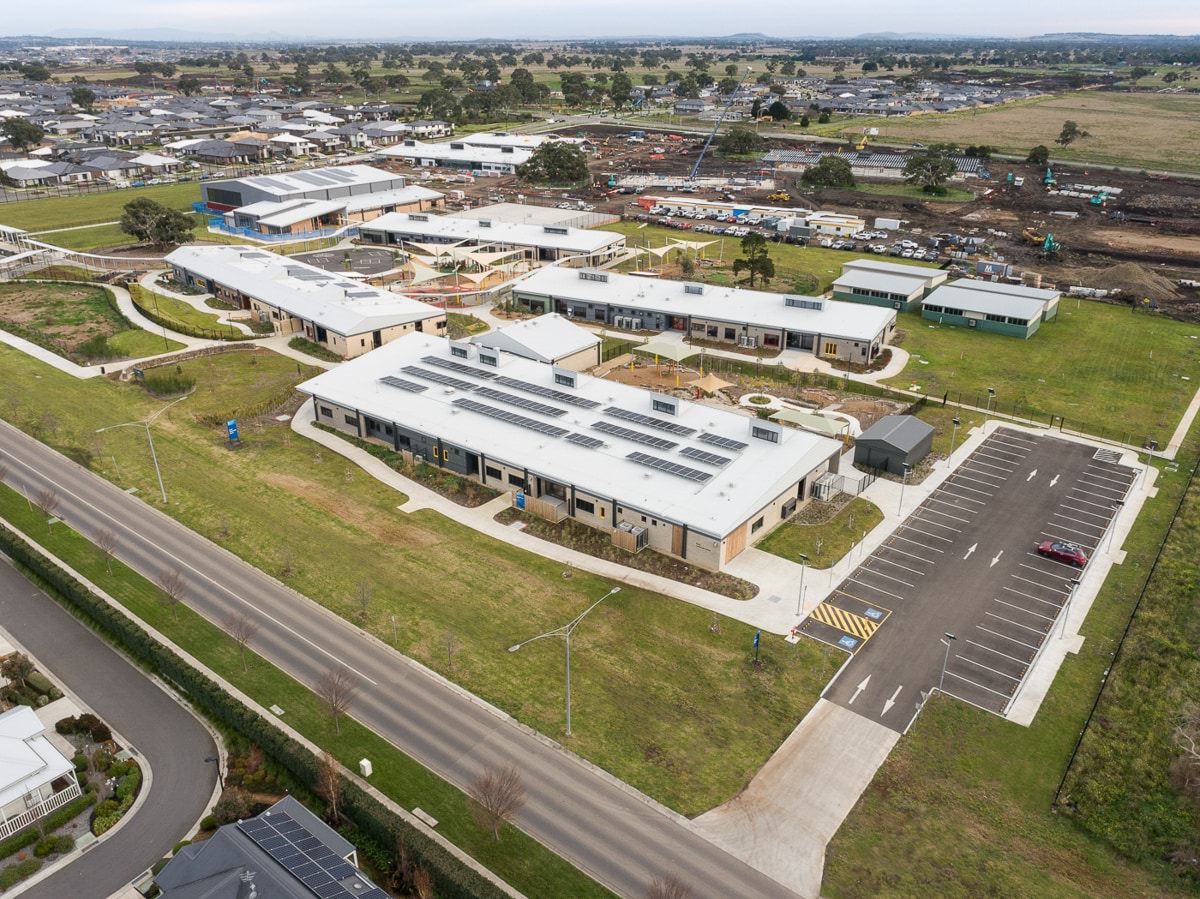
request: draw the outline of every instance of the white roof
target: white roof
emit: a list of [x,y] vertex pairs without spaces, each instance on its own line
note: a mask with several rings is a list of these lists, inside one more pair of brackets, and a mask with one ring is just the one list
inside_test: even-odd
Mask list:
[[413,236],[408,238],[417,241],[432,240],[440,242],[456,242],[470,240],[482,244],[500,244],[512,246],[545,248],[591,254],[614,245],[624,245],[624,236],[614,232],[505,222],[483,218],[472,219],[416,213],[390,213],[363,224],[360,230],[371,232],[387,232]]
[[849,270],[831,283],[834,288],[854,287],[867,290],[873,290],[911,297],[922,292],[927,283],[925,279],[916,279],[909,276],[880,272],[857,270]]
[[1055,304],[1060,296],[1059,292],[990,282],[962,279],[939,286],[923,300],[923,306],[932,305],[985,315],[1001,315],[1029,321],[1040,316],[1050,306]]
[[527,162],[532,154],[532,150],[521,148],[514,148],[510,152],[498,147],[464,145],[461,149],[456,148],[459,142],[456,138],[453,142],[435,143],[414,141],[392,146],[379,151],[379,155],[409,159],[427,159],[465,163],[497,163],[516,166]]
[[[781,429],[779,444],[751,436],[752,425],[772,427],[752,416],[679,399],[678,416],[653,411],[651,401],[662,394],[580,374],[575,389],[556,383],[552,366],[502,353],[498,370],[451,356],[451,342],[414,332],[299,385],[301,391],[427,435],[590,494],[615,499],[619,505],[682,525],[719,539],[840,450],[839,442],[794,429]],[[402,369],[413,366],[564,411],[559,416],[505,403],[470,390],[448,387]],[[463,399],[563,431],[556,436],[454,404]],[[639,413],[688,429],[688,434],[675,434],[610,414],[609,408]],[[597,421],[672,442],[671,447],[654,447],[596,429]],[[486,376],[497,375],[574,396],[595,406],[584,408]],[[684,467],[675,474],[645,466],[626,457],[636,452]],[[422,361],[427,357],[465,364],[486,374],[469,376]],[[690,446],[730,460],[722,465],[693,460],[680,451]],[[741,449],[726,449],[698,439],[701,434],[713,434],[745,444]],[[380,382],[390,375],[428,388],[415,393]],[[566,440],[571,432],[605,441],[593,448]],[[708,476],[700,481],[684,475],[689,470]]]
[[866,258],[853,260],[843,263],[843,275],[849,274],[849,270],[879,272],[909,278],[917,278],[925,282],[930,286],[945,281],[948,277],[948,273],[940,269]]
[[403,206],[424,200],[435,201],[444,197],[443,193],[421,186],[411,185],[402,188],[359,195],[343,198],[347,211],[352,213],[364,210],[380,208],[384,206]]
[[73,771],[73,763],[67,759],[43,736],[45,727],[30,707],[19,705],[0,715],[0,808],[21,798],[35,788]]
[[345,337],[442,316],[442,310],[410,298],[366,285],[293,259],[263,250],[245,246],[183,246],[164,258],[169,263],[282,309],[290,315],[310,321]]
[[164,156],[155,154],[147,153],[135,157],[132,161],[140,165],[155,167],[156,166],[166,166],[181,165],[180,161],[173,157]]
[[402,180],[402,176],[366,165],[354,164],[341,166],[307,169],[295,172],[253,176],[221,182],[209,182],[209,188],[224,183],[240,183],[267,193],[283,196],[299,193],[311,193],[318,190],[353,188]]
[[451,139],[456,143],[463,143],[477,147],[509,147],[533,150],[545,143],[556,141],[577,146],[585,143],[585,139],[579,138],[562,137],[557,135],[542,135],[518,134],[499,132],[480,132]]
[[[784,294],[709,285],[690,285],[684,282],[640,277],[612,272],[597,272],[553,266],[539,269],[514,286],[514,292],[611,305],[636,310],[789,330],[868,342],[876,338],[896,316],[892,309],[822,298],[802,297],[822,305],[818,310],[786,305]],[[699,294],[687,292],[689,286],[703,290]],[[593,280],[598,275],[607,276],[607,281]]]
[[[345,209],[345,202],[338,200],[305,200],[296,205],[280,209],[272,213],[261,216],[258,220],[260,225],[272,227],[287,227],[314,218],[335,213]],[[283,207],[288,204],[278,204]]]
[[551,363],[586,349],[594,347],[602,341],[594,332],[576,325],[557,313],[551,313],[508,325],[500,329],[471,337],[471,342],[542,362]]

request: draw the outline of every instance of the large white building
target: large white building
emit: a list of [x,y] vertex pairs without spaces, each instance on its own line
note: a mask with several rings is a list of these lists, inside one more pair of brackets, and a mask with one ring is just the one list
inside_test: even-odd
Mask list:
[[220,299],[253,312],[262,320],[271,322],[277,334],[303,336],[344,358],[358,356],[412,331],[445,335],[446,317],[442,309],[264,250],[241,246],[183,246],[165,257],[178,283],[208,291]]
[[228,211],[264,201],[279,202],[302,199],[311,200],[338,200],[386,191],[398,190],[406,186],[406,177],[366,165],[354,164],[267,175],[258,175],[233,179],[208,181],[201,185],[202,200],[211,208],[222,211]]
[[498,147],[476,146],[457,140],[434,143],[406,139],[401,143],[379,151],[379,155],[402,160],[417,166],[452,168],[478,174],[493,175],[505,175],[514,174],[517,167],[528,161],[534,151],[525,148],[509,146]]
[[644,546],[716,571],[810,500],[812,484],[824,473],[838,471],[840,442],[739,413],[613,382],[471,344],[410,335],[301,384],[299,390],[312,396],[314,420],[512,494],[515,506],[556,522],[568,516],[610,534],[614,544],[635,551]]
[[556,312],[575,318],[633,330],[680,331],[693,338],[771,350],[794,349],[857,363],[868,363],[892,338],[896,322],[896,311],[817,297],[789,295],[583,269],[579,270],[550,267],[536,271],[512,287],[515,303],[534,312]]

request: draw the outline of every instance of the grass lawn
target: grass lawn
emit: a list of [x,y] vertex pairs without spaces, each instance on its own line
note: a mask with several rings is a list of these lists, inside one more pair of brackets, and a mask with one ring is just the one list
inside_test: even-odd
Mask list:
[[[137,239],[122,231],[117,224],[94,226],[44,235],[41,239],[45,242],[67,249],[88,252],[102,248],[138,244]],[[1,207],[0,214],[4,214]]]
[[342,357],[319,344],[304,337],[293,337],[288,342],[289,347],[324,361],[335,362],[344,361]]
[[888,184],[884,183],[864,183],[860,182],[852,189],[859,192],[880,195],[891,195],[931,202],[968,202],[974,199],[974,194],[966,190],[948,187],[943,194],[937,195],[926,194],[920,187],[903,183]]
[[[934,697],[893,752],[829,846],[822,894],[835,899],[866,897],[922,897],[1035,896],[1046,899],[1074,897],[1161,897],[1195,893],[1161,861],[1134,864],[1051,809],[1054,791],[1185,484],[1187,468],[1195,464],[1200,428],[1194,428],[1181,456],[1185,462],[1179,471],[1160,475],[1158,496],[1148,501],[1126,544],[1127,559],[1112,571],[1083,626],[1084,644],[1079,654],[1067,656],[1031,728],[1022,727],[949,698]],[[1119,781],[1109,779],[1102,789],[1122,796],[1126,787]],[[1137,703],[1138,695],[1109,692],[1114,700]],[[1159,741],[1167,737],[1139,732],[1132,738]],[[1128,774],[1139,782],[1152,774],[1139,770]]]
[[108,347],[119,353],[121,357],[135,359],[152,356],[184,349],[185,344],[139,328],[133,328],[116,334],[110,337],[107,342]]
[[[680,812],[696,815],[740,791],[811,706],[824,683],[819,646],[806,641],[791,647],[778,637],[763,638],[764,667],[751,665],[752,628],[725,620],[720,635],[710,633],[711,612],[627,586],[593,615],[574,638],[580,663],[573,679],[574,735],[563,735],[561,654],[547,642],[515,655],[505,649],[521,639],[569,620],[610,587],[608,581],[579,572],[564,580],[562,565],[482,536],[429,510],[405,515],[396,509],[405,499],[330,452],[298,437],[270,415],[256,421],[245,413],[300,376],[295,361],[265,353],[238,352],[186,362],[183,368],[197,379],[197,392],[155,423],[155,444],[170,500],[167,512],[271,574],[287,574],[286,583],[346,617],[358,614],[352,585],[365,578],[374,585],[370,614],[362,626],[392,643],[391,615],[398,619],[399,649]],[[9,387],[3,414],[25,430],[35,430],[47,410],[79,432],[59,435],[57,445],[78,449],[96,472],[153,503],[158,491],[143,436],[127,428],[94,435],[95,427],[141,418],[162,406],[135,385],[100,381],[78,382],[14,351],[0,348],[0,381]],[[239,416],[243,447],[231,452],[222,427],[200,425]],[[462,645],[452,667],[447,664],[443,639],[451,629]],[[745,708],[755,708],[755,727],[745,726]]]
[[868,499],[854,498],[830,518],[818,522],[812,519],[827,512],[822,503],[812,503],[792,519],[783,523],[757,545],[760,550],[800,563],[800,554],[807,555],[809,568],[827,569],[845,556],[860,539],[864,532],[868,532],[883,520],[883,512]]
[[264,706],[278,704],[287,710],[286,722],[313,742],[334,754],[344,766],[356,770],[360,758],[372,758],[376,767],[371,783],[405,808],[421,807],[439,820],[438,831],[529,896],[607,897],[613,895],[547,848],[515,828],[506,825],[499,843],[472,821],[467,796],[355,720],[343,719],[339,736],[314,693],[251,650],[247,652],[247,672],[243,671],[238,648],[222,629],[183,605],[176,606],[178,620],[162,601],[159,588],[119,561],[113,561],[111,576],[93,544],[62,524],[47,529],[42,515],[30,511],[21,495],[0,485],[0,516],[32,537],[115,598],[136,617],[150,625]]
[[[174,209],[190,211],[192,202],[200,200],[199,185],[190,181],[142,188],[116,189],[102,192],[40,198],[0,204],[0,223],[34,232],[83,225],[114,222],[120,219],[124,206],[135,199],[148,198]],[[61,244],[64,234],[58,234],[49,242]]]
[[179,323],[187,327],[240,336],[242,332],[219,321],[218,314],[201,311],[185,301],[143,289],[141,293],[141,303],[168,320],[168,327],[171,327],[171,322]]
[[486,322],[470,314],[447,312],[447,320],[449,335],[453,339],[464,339],[470,336],[487,332],[491,328]]
[[915,313],[899,314],[897,327],[905,333],[899,345],[914,355],[903,372],[886,383],[904,389],[915,386],[939,400],[948,391],[950,400],[986,406],[986,387],[996,388],[995,405],[1001,412],[1048,423],[1051,415],[1064,416],[1066,428],[1138,443],[1150,436],[1165,446],[1200,381],[1200,342],[1189,338],[1200,331],[1196,325],[1132,312],[1128,307],[1063,298],[1057,320],[1045,324],[1028,340],[949,326],[939,326]]

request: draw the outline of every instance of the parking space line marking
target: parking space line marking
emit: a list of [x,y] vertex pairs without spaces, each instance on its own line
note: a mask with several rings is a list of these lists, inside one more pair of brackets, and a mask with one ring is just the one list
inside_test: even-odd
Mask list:
[[[922,556],[900,549],[889,544],[881,544],[876,553],[883,550],[894,552],[919,561],[931,566],[936,565],[936,560],[926,558]],[[920,571],[924,574],[929,572]]]
[[[1097,507],[1106,509],[1111,513],[1112,509],[1112,505],[1111,503],[1107,505],[1080,499],[1078,497],[1068,496],[1071,501],[1095,506]],[[1087,493],[1090,495],[1097,495],[1095,494]],[[1074,492],[1073,488],[1072,492]]]
[[[971,520],[962,518],[958,516],[935,509],[931,508],[927,508],[923,510],[928,514],[936,514],[966,524],[970,524]],[[942,527],[947,527],[936,522],[923,519],[929,524]],[[929,500],[929,502],[938,502],[935,500]],[[969,512],[972,510],[960,510]]]
[[[927,546],[926,544],[911,540],[893,532],[892,539],[896,539],[911,543],[911,544],[943,554],[946,552],[935,547]],[[903,552],[903,551],[896,549],[897,552]],[[913,557],[921,558],[918,555]],[[932,565],[932,560],[925,560],[930,561]]]
[[[990,478],[994,481],[977,481],[993,487],[1003,486],[1003,482],[1007,480],[1006,476],[999,476],[989,472],[984,472],[972,467],[972,462],[969,460],[960,467],[964,470],[970,471],[973,474],[983,478]],[[959,476],[967,477],[965,474]]]
[[1003,590],[1010,592],[1028,599],[1043,603],[1056,609],[1062,608],[1062,604],[1047,599],[1034,596],[1008,586],[1002,586]]
[[[1061,587],[1048,585],[1023,577],[1018,574],[1010,574],[1011,578],[1023,581],[1035,587],[1053,592],[1057,595],[1061,596],[1065,596],[1068,591],[1062,590]],[[1038,598],[1031,595],[1030,598]],[[1020,592],[1015,590],[1012,592]]]
[[969,461],[972,464],[980,465],[1005,471],[1010,473],[1016,470],[1016,466],[1003,466],[975,459],[973,455]]
[[[1088,475],[1103,480],[1108,480],[1114,483],[1121,484],[1127,488],[1132,479],[1114,478],[1107,477],[1099,474]],[[1097,469],[1096,466],[1090,464],[1086,466],[1089,469],[1096,469],[1102,471],[1107,471],[1107,469]]]
[[[924,576],[926,572],[903,565],[881,557],[876,555],[872,557],[874,560],[897,567],[915,574]],[[910,584],[909,586],[915,586]]]
[[898,600],[904,601],[904,597],[890,592],[869,583],[860,581],[852,575],[847,579],[859,585],[894,598]]
[[970,502],[982,506],[988,506],[987,502],[964,496],[949,490],[944,487],[940,487],[930,496],[945,495],[949,495],[960,501]]
[[[994,496],[994,493],[980,490],[954,482],[950,485],[956,488],[982,494],[989,497]],[[952,478],[958,476],[956,472],[955,474],[950,476]],[[950,478],[946,479],[949,483]],[[976,483],[981,483],[983,482],[976,481]]]
[[985,612],[985,615],[1007,623],[1011,625],[1031,632],[1037,634],[1042,637],[1046,636],[1047,631],[1043,631],[1020,624],[990,612]]
[[[1054,617],[1049,617],[1009,602],[994,598],[993,601],[1001,604],[1013,609],[1024,613],[1033,615],[1044,620],[1052,623],[1055,619]],[[1017,622],[1011,622],[1015,624]]]
[[1108,522],[1112,517],[1110,509],[1110,514],[1106,515],[1096,513],[1081,509],[1062,503],[1058,508],[1065,508],[1080,514],[1087,514],[1092,517],[1101,518]]
[[[1080,540],[1067,541],[1075,543],[1081,547],[1090,550],[1094,550],[1096,545],[1094,544],[1087,544]],[[1053,540],[1057,540],[1061,541],[1063,539],[1060,534],[1041,531],[1040,533],[1044,536],[1049,537]],[[1068,527],[1063,530],[1070,530]]]
[[990,459],[994,459],[1006,464],[1014,469],[1019,466],[1019,459],[1014,460],[1008,457],[1003,451],[996,453],[988,452],[981,447],[971,456],[979,455]]
[[1072,522],[1090,530],[1097,530],[1104,533],[1106,526],[1086,522],[1057,512],[1053,512],[1050,517],[1055,517]]
[[[1086,484],[1089,486],[1121,496],[1125,495],[1126,491],[1100,484],[1095,483],[1086,479],[1086,476],[1081,476],[1077,483]],[[1102,496],[1105,494],[1094,494]]]
[[869,572],[912,588],[916,588],[914,584],[901,580],[900,579],[868,567],[865,564],[860,566],[858,570]]
[[1026,563],[1018,563],[1020,567],[1024,567],[1043,575],[1069,582],[1074,579],[1064,575],[1038,568]]
[[1034,552],[1027,552],[1026,555],[1042,561],[1050,563],[1070,570],[1075,572],[1079,572],[1082,570],[1076,566],[1050,558]]
[[[869,602],[847,591],[843,587],[839,586],[834,592],[836,594],[841,594],[857,602],[869,607],[879,606],[878,603]],[[869,587],[871,585],[865,585]]]
[[972,664],[982,669],[996,674],[1016,683],[1020,683],[1020,678],[1009,675],[1003,672],[980,663],[962,654],[958,654],[955,658]]
[[1007,654],[993,648],[966,638],[965,642],[984,650],[1027,666],[1032,659],[1021,659]]
[[[953,539],[942,536],[929,533],[907,524],[902,525],[903,529],[915,532],[934,539],[949,543],[954,543]],[[927,522],[922,519],[918,519],[925,523],[954,530],[954,529],[944,525],[940,525],[935,522]]]
[[947,669],[946,674],[957,679],[965,682],[986,691],[1002,697],[1007,698],[1010,694],[1005,694],[990,688],[957,674]]
[[1040,438],[1034,439],[1006,428],[998,430],[991,435],[990,440],[1000,441],[1009,440],[1025,444],[1032,448],[1038,446],[1040,442]]
[[[961,511],[970,514],[977,514],[978,510],[974,510],[961,507],[954,503],[952,503],[939,499],[936,496],[932,495],[926,499],[926,503],[935,503],[957,509],[955,511]],[[986,505],[986,503],[979,502],[980,505]]]
[[984,631],[995,636],[1009,641],[1036,651],[1038,647],[1024,642],[985,627],[982,625],[976,625],[976,628]]

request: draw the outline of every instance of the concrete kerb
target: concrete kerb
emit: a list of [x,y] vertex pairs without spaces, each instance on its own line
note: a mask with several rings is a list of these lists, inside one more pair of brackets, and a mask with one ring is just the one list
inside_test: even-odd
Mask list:
[[[51,876],[87,852],[106,841],[121,830],[123,826],[137,814],[149,795],[153,782],[153,771],[149,761],[139,754],[138,759],[142,775],[142,784],[138,794],[130,808],[117,823],[84,849],[74,848],[49,865],[43,866],[36,874],[12,887],[5,895],[12,897],[18,895]],[[77,696],[73,691],[39,660],[39,669],[67,696],[82,710],[94,714],[94,710]],[[26,535],[10,526],[6,521],[0,520],[0,526],[41,551],[46,552],[40,545],[34,543]],[[31,658],[38,658],[27,651],[23,644],[8,631],[0,627],[11,645]],[[133,750],[132,743],[117,731],[112,729],[113,737],[123,746]]]
[[[1,525],[68,573],[119,613],[139,626],[156,641],[212,680],[223,690],[260,716],[270,721],[291,738],[319,757],[324,751],[269,710],[222,677],[146,622],[134,616],[110,595],[62,560],[22,532],[1,521]],[[525,899],[524,895],[508,884],[456,845],[421,821],[350,769],[340,765],[341,773],[395,814],[436,842],[462,862],[516,899]],[[401,655],[401,660],[410,661]]]

